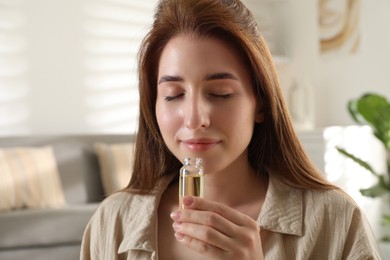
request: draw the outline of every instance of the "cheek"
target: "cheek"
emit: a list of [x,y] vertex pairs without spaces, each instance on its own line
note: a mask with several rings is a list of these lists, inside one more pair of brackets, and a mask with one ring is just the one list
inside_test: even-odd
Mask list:
[[173,109],[170,109],[163,105],[157,103],[156,108],[156,116],[158,125],[160,129],[162,135],[165,136],[170,133],[178,126],[179,120],[179,116],[177,110]]
[[164,111],[163,107],[158,104],[156,106],[156,116],[157,122],[161,132],[163,132],[163,129],[165,129],[166,121],[167,120],[165,111]]
[[247,104],[239,104],[232,107],[230,107],[221,112],[222,116],[217,117],[227,125],[232,125],[236,127],[247,127],[247,126],[255,123],[256,116],[255,115],[255,107],[251,105]]

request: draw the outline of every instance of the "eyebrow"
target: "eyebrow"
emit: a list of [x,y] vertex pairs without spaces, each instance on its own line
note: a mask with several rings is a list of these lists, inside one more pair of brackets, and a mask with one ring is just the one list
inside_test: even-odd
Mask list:
[[212,80],[231,79],[234,80],[238,80],[238,78],[234,75],[232,73],[226,72],[221,72],[219,73],[207,74],[205,78],[205,79],[209,81]]
[[183,81],[183,78],[179,76],[175,76],[165,75],[163,76],[159,79],[158,84],[160,84],[166,82],[178,82]]
[[[238,80],[238,78],[234,75],[232,73],[226,72],[220,72],[218,73],[208,74],[205,76],[205,80],[207,81],[218,80],[227,79]],[[166,82],[180,82],[184,81],[182,77],[179,76],[165,75],[159,79],[158,84],[160,84]]]

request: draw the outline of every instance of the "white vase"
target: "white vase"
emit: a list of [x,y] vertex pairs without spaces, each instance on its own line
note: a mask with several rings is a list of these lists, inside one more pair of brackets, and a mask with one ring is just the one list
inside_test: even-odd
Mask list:
[[290,113],[294,124],[297,130],[312,130],[314,127],[314,97],[312,87],[308,78],[307,77],[294,81],[288,92],[287,99],[289,106]]

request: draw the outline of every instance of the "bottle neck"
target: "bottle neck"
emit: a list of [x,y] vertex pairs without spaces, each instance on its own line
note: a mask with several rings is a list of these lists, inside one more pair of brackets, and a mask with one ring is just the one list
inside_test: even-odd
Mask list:
[[200,158],[192,158],[188,157],[184,159],[184,165],[187,166],[192,165],[196,167],[201,167],[202,163],[202,159]]

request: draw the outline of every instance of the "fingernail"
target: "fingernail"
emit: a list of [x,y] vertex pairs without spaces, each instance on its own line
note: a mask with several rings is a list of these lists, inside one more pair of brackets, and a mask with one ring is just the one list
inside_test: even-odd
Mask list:
[[181,212],[179,211],[173,211],[172,213],[171,211],[170,217],[174,220],[178,220],[180,217],[181,216]]
[[174,222],[173,225],[172,225],[175,231],[180,230],[180,223],[176,222]]
[[194,200],[192,196],[187,196],[183,198],[183,204],[186,206],[191,206],[193,204]]
[[174,234],[176,238],[176,239],[180,241],[181,240],[184,238],[184,235],[180,233],[176,233]]

